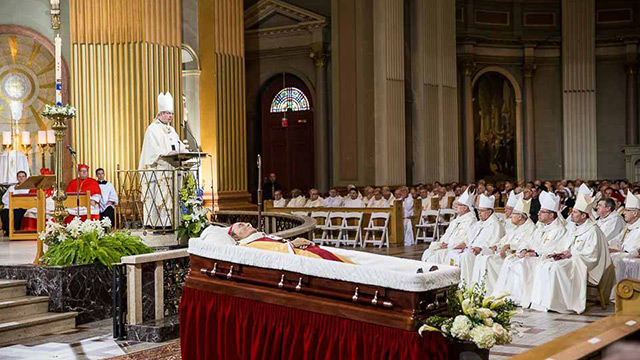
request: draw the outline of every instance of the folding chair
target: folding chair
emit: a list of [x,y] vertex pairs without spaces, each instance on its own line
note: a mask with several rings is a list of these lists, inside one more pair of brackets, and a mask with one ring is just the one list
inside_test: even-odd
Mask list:
[[[440,210],[423,210],[420,217],[419,222],[416,226],[416,234],[415,239],[416,245],[421,239],[424,243],[433,241],[437,238],[439,238],[439,232],[438,223]],[[432,231],[432,235],[430,238],[428,235],[428,231],[430,228]]]
[[[362,232],[361,228],[362,224],[363,214],[362,212],[346,212],[345,214],[344,221],[342,227],[341,237],[336,246],[340,246],[340,243],[344,242],[347,245],[353,245],[354,249],[358,245],[362,245]],[[350,232],[355,232],[354,237],[350,239]]]
[[449,225],[452,220],[456,217],[456,212],[452,209],[441,209],[439,213],[438,226],[438,235],[437,240],[439,240],[439,235],[444,233],[444,229],[446,229]]
[[[389,245],[388,226],[390,214],[385,212],[379,212],[377,213],[372,213],[367,227],[365,227],[365,234],[364,241],[362,246],[366,247],[367,243],[372,243],[374,247],[377,245],[381,248],[384,244],[388,249]],[[378,241],[376,238],[376,232],[380,232],[380,238]],[[371,239],[368,237],[371,236]]]
[[[335,243],[338,247],[342,236],[342,229],[345,219],[346,213],[342,212],[330,212],[327,218],[326,225],[322,228],[324,232],[323,236],[324,238],[323,244],[325,242],[329,244]],[[337,237],[335,235],[337,231]]]
[[315,211],[311,213],[310,217],[316,220],[316,227],[312,233],[312,241],[317,242],[321,245],[323,245],[323,242],[327,234],[325,229],[328,223],[329,212],[317,212]]

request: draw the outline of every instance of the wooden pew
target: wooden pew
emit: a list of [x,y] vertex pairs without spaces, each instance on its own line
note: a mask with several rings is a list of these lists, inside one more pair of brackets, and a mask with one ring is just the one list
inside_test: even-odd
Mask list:
[[590,359],[597,358],[607,347],[616,342],[631,338],[637,339],[640,335],[640,280],[634,279],[624,279],[617,284],[616,291],[616,313],[549,342],[511,358],[517,360],[550,359],[565,360]]
[[[274,208],[272,199],[265,201],[265,212],[279,212],[283,213],[302,212],[306,212],[310,213],[314,211],[341,212],[361,212],[364,214],[361,226],[363,228],[367,226],[372,212],[385,212],[390,213],[389,226],[389,243],[390,247],[399,246],[404,246],[403,211],[402,202],[394,202],[393,207],[385,208],[349,208],[339,207],[297,208],[280,207]],[[420,215],[420,210],[414,210],[414,216],[412,220],[415,225],[415,221]],[[415,201],[413,206],[419,205],[420,201]]]

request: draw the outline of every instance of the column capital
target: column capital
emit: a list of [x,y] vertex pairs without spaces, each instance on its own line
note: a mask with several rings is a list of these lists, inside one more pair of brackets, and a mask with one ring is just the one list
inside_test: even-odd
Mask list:
[[317,67],[324,67],[329,56],[324,50],[318,50],[320,51],[312,50],[309,55],[312,60],[313,58],[314,64]]
[[533,77],[534,74],[537,68],[537,66],[535,63],[531,62],[525,62],[524,66],[523,64],[522,70],[524,77]]
[[466,76],[471,76],[474,72],[476,65],[472,58],[466,58],[468,59],[463,59],[460,63],[460,67],[462,70],[462,74]]

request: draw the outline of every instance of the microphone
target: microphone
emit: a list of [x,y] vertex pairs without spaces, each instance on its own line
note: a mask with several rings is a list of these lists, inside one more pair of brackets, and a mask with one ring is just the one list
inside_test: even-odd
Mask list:
[[67,145],[67,148],[70,153],[70,154],[75,155],[76,155],[76,152],[71,145]]

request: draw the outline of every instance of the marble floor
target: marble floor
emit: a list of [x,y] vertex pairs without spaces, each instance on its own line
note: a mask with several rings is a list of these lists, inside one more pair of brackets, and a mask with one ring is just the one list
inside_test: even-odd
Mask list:
[[[129,341],[118,341],[111,338],[111,319],[83,325],[70,332],[26,339],[15,344],[0,347],[0,360],[16,360],[39,359],[72,360],[104,359],[164,345]],[[613,313],[615,308],[611,304],[605,311],[595,304],[589,303],[586,313],[579,315],[571,315],[524,310],[513,319],[521,324],[523,331],[522,337],[516,337],[511,345],[494,347],[491,352],[491,360],[506,359],[541,344],[545,343]],[[0,264],[10,264],[30,263],[35,253],[35,242],[9,242],[4,238],[0,238]],[[375,253],[407,258],[419,259],[426,246],[424,243],[409,247],[395,248],[375,248],[357,249]]]

